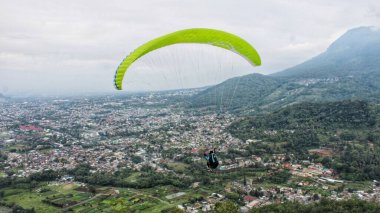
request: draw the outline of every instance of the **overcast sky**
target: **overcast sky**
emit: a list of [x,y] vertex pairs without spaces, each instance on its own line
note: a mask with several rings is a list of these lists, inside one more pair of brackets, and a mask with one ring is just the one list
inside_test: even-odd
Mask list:
[[[0,93],[11,94],[50,94],[100,92],[114,91],[113,80],[114,72],[121,60],[134,49],[145,42],[158,36],[181,29],[200,27],[220,29],[238,35],[246,40],[256,48],[262,57],[262,66],[253,68],[247,66],[247,61],[212,48],[198,47],[180,47],[172,48],[147,56],[137,63],[131,70],[131,85],[136,85],[136,88],[127,87],[131,90],[138,89],[139,78],[144,83],[151,81],[153,85],[156,80],[141,74],[154,72],[153,66],[165,64],[173,69],[179,66],[189,66],[196,60],[201,60],[203,79],[211,78],[206,73],[217,67],[221,60],[223,66],[236,70],[236,75],[257,72],[265,74],[276,72],[304,61],[322,52],[336,39],[349,29],[361,26],[380,26],[380,1],[376,0],[300,0],[296,1],[274,0],[257,1],[249,0],[150,0],[122,0],[118,1],[108,0],[104,1],[94,0],[41,0],[0,0]],[[185,57],[193,53],[197,55],[189,61],[185,61],[174,66],[168,54],[171,51]],[[182,78],[188,78],[185,86],[200,86],[196,79],[186,74],[190,69],[183,68]],[[156,87],[165,89],[165,85],[157,81]],[[218,80],[232,76],[222,74]],[[144,71],[144,67],[150,65],[149,69]],[[140,76],[136,73],[142,70]],[[216,56],[217,60],[210,58]]]

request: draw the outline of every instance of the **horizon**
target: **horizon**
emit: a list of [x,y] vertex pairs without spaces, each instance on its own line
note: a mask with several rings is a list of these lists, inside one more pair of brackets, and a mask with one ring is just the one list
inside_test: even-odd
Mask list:
[[[271,73],[258,73],[260,72],[247,73],[237,76],[236,75],[213,84],[209,84],[205,85],[173,88],[167,88],[147,89],[125,90],[94,91],[84,92],[76,92],[72,91],[70,92],[56,93],[52,94],[48,93],[38,94],[34,93],[30,94],[26,93],[21,93],[11,94],[4,97],[23,98],[65,98],[88,97],[110,95],[130,95],[152,93],[161,93],[178,91],[185,90],[192,90],[203,89],[221,84],[225,82],[234,78],[243,77],[254,74],[265,75],[270,75],[279,73],[308,61],[321,54],[329,50],[327,49],[337,40],[335,40],[323,51],[297,64],[282,69]],[[380,30],[380,27],[376,26],[361,26],[349,29],[343,34],[336,39],[338,39],[347,33],[352,31],[365,28],[376,31]],[[233,55],[237,58],[237,54],[233,53],[228,53],[223,56],[225,57]],[[208,46],[210,45],[196,44],[194,45]],[[178,44],[175,46],[180,46],[184,44]],[[149,71],[157,71],[152,69]],[[1,91],[0,94],[4,95]]]
[[[43,1],[33,4],[27,1],[20,5],[13,2],[2,2],[0,29],[3,34],[0,39],[3,49],[0,55],[0,92],[6,96],[75,96],[104,93],[119,94],[142,91],[149,92],[202,87],[216,85],[228,79],[253,73],[257,73],[266,75],[278,72],[299,64],[325,51],[332,42],[351,29],[364,26],[376,26],[380,21],[380,5],[377,1],[351,2],[337,2],[328,7],[322,2],[288,2],[279,4],[274,2],[258,3],[234,3],[234,7],[227,1],[220,2],[211,10],[207,9],[209,2],[203,4],[185,3],[189,7],[183,7],[177,2],[154,2],[145,7],[144,3],[128,2],[113,2],[106,6],[100,0],[88,5],[83,2],[68,5]],[[159,36],[178,30],[195,27],[201,27],[225,30],[242,37],[256,48],[262,59],[262,66],[251,68],[244,60],[233,53],[214,49],[207,45],[200,47],[169,47],[143,57],[136,62],[124,84],[132,87],[122,92],[114,90],[112,80],[115,70],[124,57],[140,45]],[[184,83],[174,77],[168,80],[163,78],[173,73],[179,66],[171,64],[182,62],[180,77],[190,79]],[[181,58],[193,54],[204,54],[185,61],[180,61],[170,56],[175,51]],[[192,74],[194,60],[202,65],[201,79],[198,73]],[[141,10],[149,8],[153,14],[140,14]],[[20,19],[19,13],[30,15],[28,20]],[[215,77],[218,65],[223,66],[223,71]],[[255,13],[255,20],[250,19],[250,13]],[[159,64],[162,69],[151,68]],[[276,12],[276,16],[267,15]],[[215,60],[208,59],[215,56]],[[345,17],[348,12],[350,17]]]

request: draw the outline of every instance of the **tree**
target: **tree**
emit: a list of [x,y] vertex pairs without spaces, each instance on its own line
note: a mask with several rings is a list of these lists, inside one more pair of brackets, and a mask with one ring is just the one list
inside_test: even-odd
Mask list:
[[233,201],[238,202],[240,198],[239,194],[237,193],[231,192],[226,194],[226,198],[227,198]]
[[164,213],[182,213],[186,212],[176,207],[174,207],[172,208],[165,209],[160,212]]
[[278,184],[286,183],[289,179],[291,176],[291,172],[290,174],[289,170],[285,170],[283,171],[274,173],[269,179],[271,182]]
[[313,196],[313,200],[316,201],[320,199],[319,195],[318,194],[314,194]]
[[239,207],[234,203],[230,201],[226,201],[224,202],[220,202],[216,203],[216,204],[212,212],[217,213],[239,213]]
[[131,161],[135,164],[137,164],[143,162],[143,161],[142,157],[134,155],[132,156],[131,157]]

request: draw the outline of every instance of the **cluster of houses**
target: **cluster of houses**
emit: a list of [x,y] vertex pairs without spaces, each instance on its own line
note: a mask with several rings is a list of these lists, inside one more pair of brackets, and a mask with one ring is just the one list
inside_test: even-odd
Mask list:
[[[196,116],[173,110],[169,107],[126,107],[130,102],[136,104],[145,104],[149,99],[152,103],[161,99],[154,96],[143,96],[141,97],[133,97],[129,100],[124,100],[104,98],[108,100],[94,99],[50,100],[46,99],[27,102],[14,102],[6,103],[6,107],[0,109],[0,115],[6,119],[0,121],[0,145],[8,156],[4,170],[19,171],[14,174],[21,177],[49,169],[57,170],[64,169],[71,169],[82,163],[90,164],[98,171],[114,172],[119,168],[124,166],[139,170],[144,164],[130,162],[131,155],[137,155],[145,161],[151,162],[151,166],[161,172],[165,170],[157,163],[163,161],[159,151],[177,148],[183,150],[190,150],[202,147],[210,148],[223,140],[223,145],[218,146],[219,151],[224,152],[233,147],[237,147],[241,144],[240,140],[233,137],[224,130],[235,118],[231,115],[220,116],[213,114]],[[156,146],[151,144],[163,139],[162,150],[158,150]],[[154,148],[148,153],[140,150],[150,146]],[[236,168],[237,166],[229,162],[226,169]],[[38,142],[32,149],[30,141]],[[10,151],[8,147],[23,147]],[[195,160],[201,160],[199,156],[194,155]]]
[[206,212],[210,212],[211,210],[215,205],[217,203],[221,201],[225,198],[225,196],[217,193],[213,193],[209,196],[199,201],[196,201],[192,203],[185,203],[177,206],[178,208],[190,213]]
[[283,166],[285,168],[290,170],[292,175],[298,176],[307,178],[305,177],[325,176],[331,177],[334,175],[334,171],[332,168],[328,168],[324,167],[321,163],[313,163],[307,162],[308,166],[306,167],[300,164],[285,163]]

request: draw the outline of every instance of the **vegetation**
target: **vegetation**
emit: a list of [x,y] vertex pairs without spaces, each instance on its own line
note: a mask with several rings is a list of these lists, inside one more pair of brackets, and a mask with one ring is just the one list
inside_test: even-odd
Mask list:
[[215,205],[215,207],[212,212],[219,213],[239,213],[239,207],[234,203],[230,201],[226,201],[224,202],[220,202]]
[[111,186],[125,187],[136,188],[150,188],[156,186],[167,185],[171,185],[182,188],[188,187],[191,183],[189,179],[184,178],[180,180],[173,174],[166,174],[156,173],[150,166],[145,166],[141,169],[141,173],[137,176],[139,177],[134,181],[128,181],[126,178],[132,175],[132,171],[128,169],[123,169],[113,174],[102,172],[91,173],[89,172],[92,168],[86,164],[78,165],[75,169],[68,172],[73,175],[76,180],[87,183],[96,185]]
[[266,96],[271,94],[276,88],[280,87],[282,80],[272,77],[266,76],[259,74],[252,74],[243,77],[239,77],[228,80],[223,83],[207,89],[192,97],[191,98],[189,107],[210,107],[217,110],[229,110],[234,111],[251,110],[267,102],[262,99]]
[[247,154],[263,154],[286,153],[290,154],[289,158],[302,160],[306,159],[310,156],[308,150],[322,147],[337,154],[333,156],[311,156],[313,161],[323,163],[326,167],[335,169],[344,179],[353,180],[365,180],[380,179],[380,157],[378,154],[380,151],[380,129],[379,125],[380,117],[380,111],[378,105],[372,105],[364,101],[341,101],[337,102],[315,103],[304,103],[293,105],[269,114],[258,115],[253,117],[247,117],[233,123],[229,128],[231,134],[243,140],[254,139],[258,141],[250,145]]
[[290,212],[299,213],[308,213],[312,212],[319,213],[329,212],[334,213],[373,213],[380,212],[380,204],[376,203],[357,200],[335,201],[330,200],[326,199],[322,199],[320,202],[304,205],[297,202],[287,202],[280,204],[274,204],[258,208],[253,208],[249,213],[262,213],[266,212],[279,213],[286,213]]

